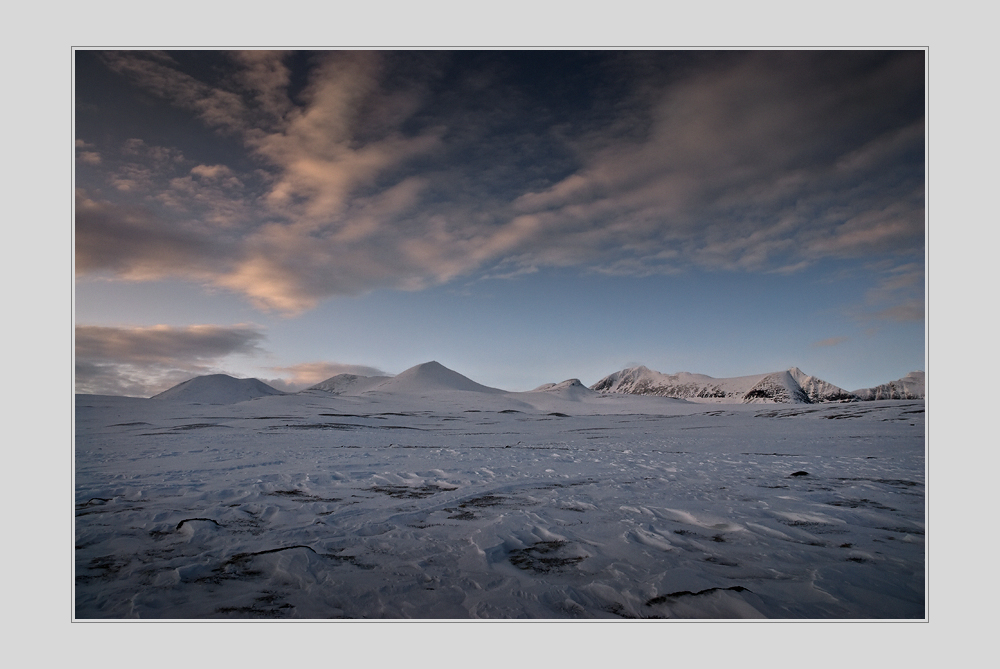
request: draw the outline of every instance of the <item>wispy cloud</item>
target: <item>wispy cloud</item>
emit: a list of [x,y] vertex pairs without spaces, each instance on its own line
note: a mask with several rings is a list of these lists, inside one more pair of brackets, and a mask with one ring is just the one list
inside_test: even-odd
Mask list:
[[892,265],[871,268],[875,275],[874,285],[865,293],[864,304],[857,307],[854,314],[855,318],[862,322],[892,321],[899,322],[919,322],[925,320],[925,272],[923,263],[905,263],[900,265]]
[[[207,151],[189,161],[181,151],[130,138],[120,162],[102,161],[116,195],[84,192],[77,205],[77,269],[135,280],[178,276],[239,292],[262,309],[298,314],[325,298],[385,287],[417,289],[469,275],[511,277],[553,266],[641,276],[698,269],[795,273],[819,261],[923,256],[923,52],[845,52],[704,53],[671,70],[655,54],[475,56],[346,52],[291,55],[271,52],[215,53],[216,69],[186,66],[182,53],[114,52],[103,55],[109,69],[237,142],[245,154],[237,161]],[[582,86],[571,69],[535,91],[518,72],[518,58],[528,58],[538,78],[565,57],[581,68],[588,57],[602,65],[586,71],[594,81]],[[561,108],[550,87],[556,85],[572,110]]]
[[246,326],[195,325],[184,327],[159,326],[127,328],[78,325],[75,330],[76,392],[85,393],[139,396],[149,396],[195,376],[219,371],[218,366],[229,354],[256,355],[265,353],[261,346],[264,336],[258,329]]

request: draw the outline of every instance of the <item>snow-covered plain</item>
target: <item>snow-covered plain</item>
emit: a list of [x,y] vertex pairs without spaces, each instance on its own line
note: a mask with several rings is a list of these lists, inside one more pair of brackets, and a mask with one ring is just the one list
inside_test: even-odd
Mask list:
[[925,615],[925,460],[923,399],[834,404],[700,404],[659,397],[603,395],[571,381],[520,394],[487,389],[443,368],[425,366],[376,389],[343,396],[317,390],[220,405],[88,395],[76,398],[75,489],[75,614],[77,618],[434,618],[649,618],[924,619]]

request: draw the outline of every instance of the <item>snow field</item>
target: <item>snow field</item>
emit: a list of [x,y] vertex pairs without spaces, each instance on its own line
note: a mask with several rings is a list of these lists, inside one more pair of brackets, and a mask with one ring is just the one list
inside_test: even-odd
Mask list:
[[438,393],[431,402],[408,395],[341,398],[319,393],[269,397],[223,407],[81,396],[77,397],[75,600],[77,618],[637,618],[923,618],[925,593],[923,401],[895,401],[803,407],[691,405],[658,398],[615,398],[611,414],[595,399],[583,404],[539,391],[543,404],[510,409],[504,396],[485,402],[479,393]]

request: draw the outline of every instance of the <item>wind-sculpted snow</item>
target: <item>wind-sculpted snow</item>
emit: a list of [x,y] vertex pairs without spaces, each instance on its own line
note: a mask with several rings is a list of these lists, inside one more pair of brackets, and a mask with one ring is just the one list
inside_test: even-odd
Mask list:
[[75,460],[75,614],[77,618],[537,618],[921,618],[925,617],[924,402],[896,401],[817,405],[713,405],[642,396],[561,397],[558,392],[486,393],[451,389],[435,393],[369,392],[353,397],[314,391],[218,406],[82,395],[77,397]]

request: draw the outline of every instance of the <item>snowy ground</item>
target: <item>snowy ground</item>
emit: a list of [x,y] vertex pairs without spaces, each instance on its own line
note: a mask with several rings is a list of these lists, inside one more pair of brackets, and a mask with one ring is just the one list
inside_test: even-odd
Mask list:
[[921,400],[818,405],[704,405],[660,398],[576,396],[566,393],[487,393],[446,391],[338,397],[322,392],[270,397],[224,406],[85,395],[77,396],[75,462],[75,616],[85,618],[692,618],[923,619],[925,615],[925,515],[924,404]]

